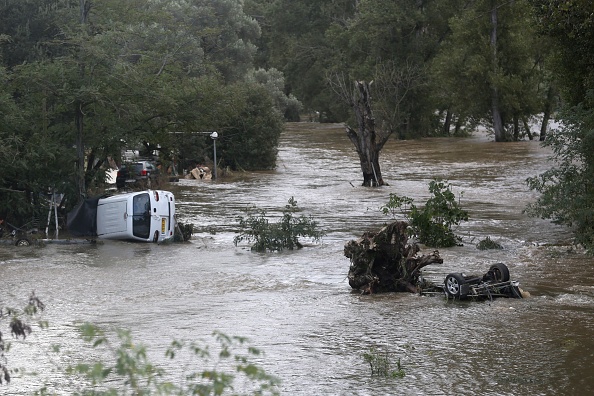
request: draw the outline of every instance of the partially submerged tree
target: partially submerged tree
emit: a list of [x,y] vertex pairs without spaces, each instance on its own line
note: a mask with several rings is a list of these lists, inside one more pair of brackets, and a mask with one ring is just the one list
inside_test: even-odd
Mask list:
[[410,224],[410,234],[418,238],[420,243],[433,247],[451,247],[461,244],[461,237],[457,236],[452,228],[459,225],[463,221],[468,221],[468,213],[460,207],[459,201],[451,190],[451,186],[447,180],[434,179],[429,184],[429,191],[433,196],[427,200],[423,207],[417,207],[413,202],[412,198],[391,193],[388,203],[380,208],[383,213],[395,217],[397,208],[402,213]]
[[461,126],[483,124],[491,126],[496,142],[516,140],[526,133],[532,139],[530,129],[525,127],[532,116],[539,113],[554,110],[554,89],[549,92],[550,81],[546,77],[547,41],[538,40],[533,28],[531,9],[523,2],[512,2],[497,0],[481,0],[474,2],[466,2],[460,12],[449,20],[451,32],[440,45],[437,56],[431,62],[433,94],[439,98],[439,108],[447,111],[449,117],[454,117]]
[[391,131],[377,131],[375,119],[373,115],[370,88],[371,82],[358,81],[354,83],[353,95],[350,98],[350,104],[354,112],[357,125],[356,130],[347,125],[346,130],[347,135],[354,145],[360,160],[360,164],[363,176],[363,186],[381,186],[385,184],[381,172],[379,161],[379,155],[381,150],[391,135]]
[[240,242],[245,241],[252,243],[251,250],[260,252],[290,250],[299,249],[303,247],[298,238],[303,237],[310,238],[316,242],[323,237],[324,232],[319,230],[318,223],[313,218],[302,215],[298,217],[294,215],[299,209],[297,206],[297,202],[292,196],[283,210],[281,218],[275,223],[269,221],[264,210],[258,209],[254,211],[248,211],[247,217],[239,216],[239,222],[240,230],[237,236],[234,237],[234,244],[237,246]]

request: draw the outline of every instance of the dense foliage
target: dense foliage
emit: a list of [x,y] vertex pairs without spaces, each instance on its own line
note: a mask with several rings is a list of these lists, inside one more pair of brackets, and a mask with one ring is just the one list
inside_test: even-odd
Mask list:
[[560,84],[560,90],[565,103],[563,111],[558,116],[563,121],[560,128],[547,136],[544,144],[552,149],[555,166],[539,175],[528,179],[529,187],[542,194],[537,201],[528,207],[528,214],[552,220],[557,223],[567,225],[574,231],[576,242],[586,247],[590,253],[594,253],[594,28],[594,3],[584,0],[531,0],[538,17],[540,32],[554,43],[554,71]]
[[535,177],[528,178],[528,184],[531,189],[538,191],[541,195],[536,202],[528,206],[527,211],[530,215],[553,220],[557,224],[567,225],[573,229],[576,242],[586,247],[593,254],[594,252],[594,111],[579,105],[567,110],[564,114],[564,121],[561,128],[548,136],[544,143],[553,150],[556,166]]
[[242,3],[232,0],[196,0],[128,1],[58,0],[24,1],[8,0],[0,4],[0,189],[0,218],[9,218],[18,224],[31,217],[36,207],[45,206],[44,195],[53,188],[65,194],[67,203],[74,206],[79,197],[98,191],[104,182],[107,163],[118,163],[123,149],[138,149],[148,157],[158,152],[158,160],[165,165],[175,161],[180,169],[198,162],[212,161],[212,140],[201,131],[219,131],[220,167],[251,169],[272,169],[276,162],[276,148],[282,127],[282,112],[299,105],[295,98],[284,97],[277,87],[284,84],[282,74],[275,70],[254,70],[255,40],[261,35],[258,23],[243,12]]
[[[118,162],[123,148],[137,148],[149,156],[158,151],[160,162],[176,162],[179,168],[212,161],[213,143],[204,132],[218,131],[219,166],[247,170],[274,168],[282,118],[296,120],[305,113],[313,120],[353,123],[348,103],[342,99],[351,92],[355,81],[371,81],[375,127],[385,135],[400,138],[463,135],[479,124],[487,125],[499,142],[533,137],[529,124],[542,121],[540,140],[546,137],[548,121],[562,105],[572,107],[557,115],[566,117],[567,133],[580,128],[585,164],[593,154],[586,152],[593,84],[593,2],[586,0],[402,0],[160,0],[147,2],[140,0],[5,0],[0,7],[0,217],[30,218],[37,207],[45,207],[42,195],[54,188],[64,193],[70,203],[101,188],[107,162]],[[552,138],[563,145],[566,139],[555,133]]]

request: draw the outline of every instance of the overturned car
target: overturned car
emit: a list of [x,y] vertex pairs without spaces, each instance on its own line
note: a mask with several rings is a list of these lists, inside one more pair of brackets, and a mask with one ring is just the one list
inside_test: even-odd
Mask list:
[[527,294],[519,286],[519,282],[510,280],[510,273],[508,267],[502,263],[497,263],[490,266],[489,270],[484,275],[468,275],[461,273],[451,273],[446,276],[442,284],[421,285],[421,294],[427,294],[444,293],[448,298],[459,299],[492,299],[497,297],[522,298]]

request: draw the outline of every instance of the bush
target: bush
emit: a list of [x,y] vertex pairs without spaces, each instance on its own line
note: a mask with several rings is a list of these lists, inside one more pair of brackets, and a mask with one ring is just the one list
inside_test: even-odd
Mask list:
[[411,226],[411,233],[417,237],[420,243],[434,247],[449,247],[461,244],[461,238],[454,234],[452,227],[468,220],[468,213],[460,208],[459,203],[451,189],[449,182],[436,179],[429,182],[429,191],[434,196],[428,200],[423,208],[417,208],[412,198],[391,193],[388,203],[380,208],[383,213],[395,217],[398,211],[403,214]]
[[265,211],[256,209],[256,214],[248,213],[247,217],[239,217],[239,225],[241,230],[234,240],[236,247],[241,241],[254,242],[250,249],[261,252],[268,251],[280,251],[284,249],[294,250],[304,247],[299,241],[299,237],[308,237],[315,241],[319,241],[323,237],[324,233],[318,229],[318,224],[310,217],[303,216],[295,217],[294,214],[298,211],[297,202],[292,196],[283,210],[283,215],[277,223],[270,223],[266,216]]
[[372,377],[374,375],[386,377],[396,377],[401,378],[405,376],[404,370],[401,364],[400,357],[396,363],[396,370],[393,369],[393,365],[390,357],[387,352],[383,353],[372,347],[370,351],[363,354],[364,361],[370,365]]
[[492,240],[487,236],[486,238],[478,242],[476,246],[478,250],[504,249],[503,248],[503,246],[497,242]]

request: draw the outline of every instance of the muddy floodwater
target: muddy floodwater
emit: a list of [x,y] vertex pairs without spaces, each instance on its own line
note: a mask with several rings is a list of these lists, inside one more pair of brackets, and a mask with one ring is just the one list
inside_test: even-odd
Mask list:
[[[8,355],[10,367],[22,368],[9,385],[0,385],[0,394],[17,395],[30,394],[44,383],[56,394],[71,394],[79,383],[55,369],[96,356],[77,336],[76,325],[87,320],[107,329],[131,329],[135,342],[147,345],[150,359],[180,377],[184,367],[164,359],[165,349],[173,339],[212,342],[212,331],[246,337],[266,354],[258,363],[281,380],[281,394],[289,395],[594,395],[594,260],[572,246],[566,229],[522,214],[523,208],[536,197],[526,186],[525,179],[549,168],[548,151],[535,142],[495,143],[486,135],[460,139],[430,139],[388,143],[381,154],[382,173],[389,186],[364,189],[357,155],[340,125],[289,124],[281,139],[276,171],[240,174],[217,182],[184,180],[169,186],[176,196],[180,221],[195,224],[194,238],[187,244],[156,245],[108,241],[95,245],[84,244],[18,248],[0,244],[0,305],[24,305],[31,290],[47,305],[42,318],[50,324],[47,330],[35,330],[24,343],[14,341]],[[343,254],[344,243],[391,220],[379,211],[391,193],[408,196],[421,205],[429,196],[427,185],[435,176],[449,180],[471,218],[456,230],[464,239],[464,246],[439,249],[445,263],[425,268],[426,278],[441,280],[450,272],[484,273],[493,262],[507,263],[512,276],[531,297],[480,302],[462,302],[410,294],[361,295],[352,291],[346,278],[350,262]],[[232,243],[238,227],[237,217],[253,206],[264,209],[272,219],[293,196],[304,214],[312,216],[327,233],[320,243],[306,242],[302,250],[260,254]],[[373,348],[384,352],[395,362],[400,358],[404,378],[373,377],[362,355]],[[474,244],[488,236],[502,245],[503,250],[478,250]],[[49,351],[55,343],[62,346],[59,354]],[[7,336],[5,319],[0,330]]]

